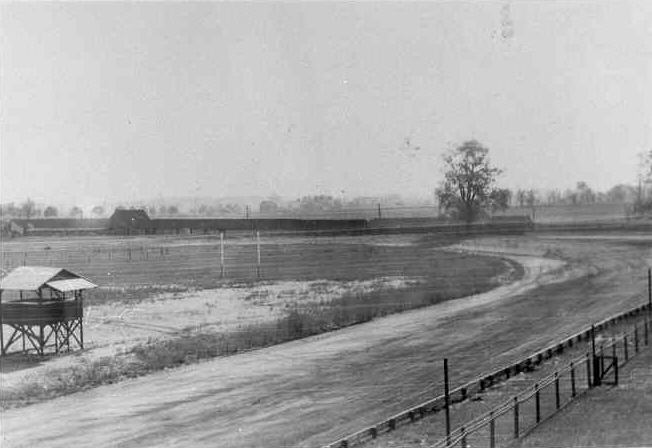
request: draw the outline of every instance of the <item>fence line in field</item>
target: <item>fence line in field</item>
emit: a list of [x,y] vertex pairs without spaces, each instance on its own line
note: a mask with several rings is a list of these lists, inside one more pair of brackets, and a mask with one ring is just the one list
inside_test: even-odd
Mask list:
[[[504,381],[522,372],[534,370],[535,366],[538,365],[582,341],[588,341],[592,336],[594,329],[599,331],[619,323],[628,318],[637,316],[645,312],[652,312],[649,302],[625,312],[617,314],[602,320],[594,325],[528,356],[516,362],[470,381],[452,390],[449,395],[450,404],[460,403],[468,399],[494,385]],[[381,434],[392,431],[398,427],[415,422],[429,414],[445,410],[446,398],[444,394],[405,410],[369,427],[327,444],[322,448],[348,448],[376,438]]]

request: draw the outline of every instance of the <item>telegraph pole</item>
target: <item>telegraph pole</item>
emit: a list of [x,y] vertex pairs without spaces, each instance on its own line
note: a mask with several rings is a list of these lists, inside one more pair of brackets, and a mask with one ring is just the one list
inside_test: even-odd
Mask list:
[[648,316],[652,316],[652,269],[648,267]]
[[220,277],[223,278],[224,274],[224,231],[221,231],[220,234]]
[[449,400],[450,402],[449,389],[449,380],[448,363],[448,359],[444,357],[444,379],[445,385],[444,383],[445,399],[445,414],[446,432],[446,436],[447,444],[451,443],[450,442],[450,434],[451,434]]

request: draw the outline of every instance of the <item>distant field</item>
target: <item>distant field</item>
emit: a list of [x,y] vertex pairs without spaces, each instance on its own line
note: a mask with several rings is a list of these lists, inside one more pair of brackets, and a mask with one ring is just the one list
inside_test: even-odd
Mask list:
[[[534,212],[534,221],[538,223],[559,223],[584,222],[623,220],[627,218],[626,204],[591,204],[573,206],[569,205],[551,206],[536,206]],[[514,207],[499,215],[509,216],[524,215],[532,216],[532,208],[528,207]]]

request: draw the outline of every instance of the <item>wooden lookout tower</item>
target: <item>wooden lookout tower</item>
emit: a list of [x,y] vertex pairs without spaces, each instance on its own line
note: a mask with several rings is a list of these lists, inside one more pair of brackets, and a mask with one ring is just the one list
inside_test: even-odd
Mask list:
[[[15,269],[0,280],[0,354],[5,355],[13,344],[22,342],[22,351],[26,352],[32,349],[42,356],[48,348],[53,348],[56,354],[65,347],[70,352],[71,345],[83,349],[83,291],[98,286],[88,280],[65,269],[53,267],[22,266]],[[5,326],[10,328],[8,334],[4,332]]]

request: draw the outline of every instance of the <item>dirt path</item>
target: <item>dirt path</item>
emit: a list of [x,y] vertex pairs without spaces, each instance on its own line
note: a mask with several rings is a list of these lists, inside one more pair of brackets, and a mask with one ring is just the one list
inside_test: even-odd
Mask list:
[[595,271],[589,278],[569,274],[560,268],[562,262],[523,255],[512,256],[527,268],[523,280],[486,293],[384,318],[347,329],[244,354],[162,372],[3,413],[0,417],[3,448],[17,446],[197,446],[272,447],[317,446],[370,424],[419,401],[441,393],[440,363],[443,356],[451,358],[452,376],[459,382],[504,364],[602,317],[640,302],[643,282],[642,260],[650,254],[647,248],[563,241],[566,252],[573,248],[577,261],[589,254]]

